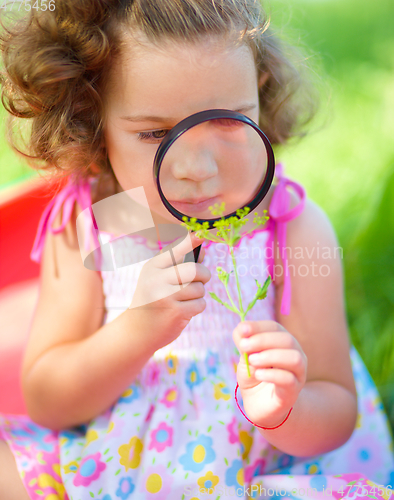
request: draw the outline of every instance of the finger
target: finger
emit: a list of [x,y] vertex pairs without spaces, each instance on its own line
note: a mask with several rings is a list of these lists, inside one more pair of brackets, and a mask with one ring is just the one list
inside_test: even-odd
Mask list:
[[298,384],[298,380],[293,373],[286,370],[279,369],[273,368],[275,369],[259,369],[255,371],[254,376],[257,380],[262,381],[268,383],[272,383],[276,385],[284,388],[291,389],[296,388]]
[[244,321],[239,323],[233,332],[233,339],[239,350],[239,345],[242,338],[248,338],[254,336],[259,333],[266,333],[273,332],[286,331],[284,327],[278,323],[274,321],[270,320],[265,320],[261,321]]
[[[204,240],[197,237],[196,233],[192,232],[185,237],[185,242],[181,242],[172,249],[176,264],[179,264],[184,262],[186,254],[191,252],[198,247],[201,246]],[[190,241],[187,241],[189,237]],[[195,258],[193,258],[192,261],[193,262]],[[201,254],[201,248],[200,251]]]
[[303,354],[300,351],[292,349],[269,349],[262,352],[254,353],[249,356],[249,362],[256,370],[263,369],[283,369],[292,372],[301,384],[304,381],[306,373],[306,361]]
[[248,353],[259,352],[268,349],[278,348],[287,349],[296,349],[300,348],[298,341],[287,331],[279,331],[260,333],[247,337],[241,337],[235,328],[233,335],[233,339],[239,351]]
[[169,283],[173,285],[181,284],[181,285],[185,286],[192,282],[201,282],[205,285],[211,278],[211,273],[208,268],[201,264],[190,263],[183,263],[163,270],[164,274],[163,279]]
[[192,282],[187,285],[183,288],[174,294],[174,299],[180,301],[185,301],[197,299],[201,298],[205,296],[205,289],[204,285],[200,282]]
[[202,264],[187,263],[183,263],[177,266],[182,282],[183,283],[187,283],[193,281],[199,281],[205,284],[211,279],[211,272],[207,267]]
[[151,264],[158,268],[164,269],[183,262],[185,255],[190,252],[196,247],[202,244],[203,240],[198,239],[195,234],[190,232],[167,245],[154,257],[150,260]]
[[264,320],[260,321],[244,321],[239,323],[236,328],[237,334],[241,337],[249,337],[254,335],[257,333],[271,332],[282,331],[287,331],[280,323],[270,320]]
[[205,257],[205,249],[203,246],[200,251],[200,253],[198,259],[198,263],[202,263]]
[[183,262],[186,254],[190,252],[195,248],[203,243],[204,239],[198,239],[195,233],[188,233],[187,235],[166,246],[161,253],[155,257],[155,264],[157,267],[164,268],[170,267]]
[[196,299],[184,301],[179,302],[179,306],[186,316],[191,318],[201,313],[205,310],[206,306],[206,302],[204,298],[198,298],[200,299]]

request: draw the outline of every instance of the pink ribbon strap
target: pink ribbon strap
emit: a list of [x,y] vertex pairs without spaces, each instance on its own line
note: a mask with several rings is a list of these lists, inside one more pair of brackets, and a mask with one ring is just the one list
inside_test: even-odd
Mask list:
[[[62,232],[69,221],[73,210],[74,204],[77,201],[83,210],[91,206],[91,188],[90,183],[94,180],[91,179],[76,183],[72,175],[70,176],[66,185],[51,201],[45,209],[40,219],[36,236],[30,255],[31,260],[38,263],[41,261],[42,254],[45,242],[45,237],[48,230],[55,234]],[[95,231],[92,231],[92,219],[84,216],[85,234],[92,234],[97,239]],[[63,210],[61,226],[53,227],[54,220],[63,206]],[[88,243],[88,238],[85,238],[85,248]],[[94,243],[99,246],[98,240]]]
[[[287,223],[300,215],[304,209],[305,205],[306,195],[304,188],[299,184],[284,177],[283,169],[283,165],[279,163],[276,167],[275,175],[279,181],[273,194],[269,208],[269,215],[270,219],[268,222],[267,227],[270,231],[267,243],[267,249],[271,250],[267,255],[268,267],[270,275],[274,280],[274,234],[276,229],[280,255],[283,263],[284,285],[281,307],[281,314],[286,315],[290,314],[291,296],[291,286],[286,245],[286,235]],[[301,201],[293,208],[289,210],[290,202],[290,194],[287,187],[292,188],[298,196]]]

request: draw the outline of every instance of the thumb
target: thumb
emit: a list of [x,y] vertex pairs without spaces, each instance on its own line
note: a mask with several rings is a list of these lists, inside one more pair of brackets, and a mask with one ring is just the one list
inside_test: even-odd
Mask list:
[[172,249],[174,258],[177,265],[183,263],[185,255],[190,252],[194,249],[202,244],[204,240],[197,237],[195,232],[189,232],[187,236],[183,239],[176,241]]
[[183,263],[185,255],[193,251],[193,249],[197,247],[203,243],[204,239],[197,238],[196,234],[190,232],[184,237],[179,238],[170,244],[163,248],[162,254],[156,257],[156,264],[158,267],[165,268],[173,266],[175,264],[179,264]]
[[253,366],[249,364],[250,374],[251,375],[249,378],[245,357],[245,353],[241,351],[239,361],[237,369],[237,381],[241,389],[249,389],[254,387],[262,383],[253,376],[256,370]]

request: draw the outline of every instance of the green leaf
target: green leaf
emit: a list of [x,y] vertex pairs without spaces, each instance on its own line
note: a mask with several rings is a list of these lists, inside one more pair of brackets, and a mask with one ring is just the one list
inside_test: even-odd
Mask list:
[[212,292],[209,292],[212,298],[218,302],[232,312],[237,313],[239,312],[235,310],[234,309],[234,308],[227,303],[223,302],[222,300],[218,298],[216,294]]
[[270,274],[265,281],[263,287],[263,289],[267,291],[270,284],[272,280]]
[[209,292],[210,296],[215,300],[222,305],[224,305],[223,301],[213,292]]
[[256,295],[257,300],[261,300],[265,299],[267,295],[267,291],[270,283],[271,283],[271,278],[269,275],[262,287],[259,282],[256,280],[255,280],[258,287],[258,289]]
[[263,300],[267,295],[267,291],[268,287],[271,282],[271,277],[269,276],[266,280],[263,286],[261,286],[259,282],[255,279],[258,289],[254,298],[250,303],[247,308],[245,314],[247,314],[254,306],[257,300]]

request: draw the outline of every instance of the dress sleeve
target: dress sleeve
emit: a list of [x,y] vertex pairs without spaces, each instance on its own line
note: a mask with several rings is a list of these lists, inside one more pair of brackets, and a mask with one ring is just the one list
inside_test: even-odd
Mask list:
[[[83,210],[90,208],[92,203],[91,196],[91,187],[92,179],[76,182],[72,176],[70,176],[66,185],[50,202],[46,207],[40,219],[34,243],[30,255],[31,260],[35,262],[40,263],[45,242],[46,233],[49,231],[53,234],[57,234],[63,231],[70,219],[73,210],[74,204],[77,200]],[[92,233],[93,235],[97,234],[92,229],[92,218],[84,216],[84,221],[86,234]],[[63,206],[62,223],[57,227],[53,227],[54,220]]]
[[[280,255],[282,259],[284,267],[284,287],[281,305],[281,315],[287,315],[290,313],[291,297],[291,286],[287,255],[286,240],[286,235],[287,223],[300,215],[304,209],[305,205],[306,195],[305,189],[299,184],[285,177],[283,170],[283,164],[277,164],[275,174],[279,182],[276,187],[269,206],[270,228],[269,237],[267,243],[267,249],[272,250],[267,253],[268,267],[270,275],[274,280],[274,235],[276,230]],[[292,188],[301,201],[293,208],[289,210],[290,202],[290,194],[287,188]]]

